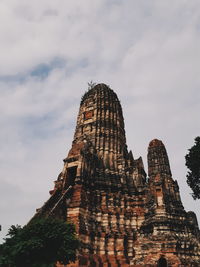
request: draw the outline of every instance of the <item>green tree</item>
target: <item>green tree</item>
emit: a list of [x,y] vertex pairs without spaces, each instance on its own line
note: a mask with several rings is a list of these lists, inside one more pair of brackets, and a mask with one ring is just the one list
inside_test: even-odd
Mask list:
[[56,219],[46,218],[36,219],[31,222],[23,227],[17,226],[12,226],[9,230],[6,238],[4,243],[0,245],[0,267],[52,267],[58,261],[63,264],[67,264],[71,261],[75,261],[76,257],[76,252],[79,246],[79,242],[75,234],[75,229],[74,225]]
[[194,199],[200,199],[200,137],[196,137],[194,146],[193,146],[189,149],[189,153],[185,156],[186,164],[186,165],[189,170],[187,174],[187,182],[193,192],[192,195]]

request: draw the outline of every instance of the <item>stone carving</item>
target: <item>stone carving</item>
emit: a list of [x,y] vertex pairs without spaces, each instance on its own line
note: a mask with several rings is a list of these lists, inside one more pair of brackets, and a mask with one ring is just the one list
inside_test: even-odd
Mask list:
[[122,109],[117,96],[114,91],[104,84],[99,84],[92,87],[82,98],[72,147],[67,157],[64,161],[64,168],[55,183],[54,190],[50,191],[51,197],[35,215],[35,217],[44,216],[53,216],[73,222],[76,226],[77,233],[82,244],[76,263],[68,265],[69,266],[148,266],[200,266],[200,234],[195,213],[185,211],[181,201],[177,182],[173,180],[166,150],[162,142],[156,139],[150,142],[148,150],[148,181],[143,165],[142,158],[134,159],[132,152],[127,150]]

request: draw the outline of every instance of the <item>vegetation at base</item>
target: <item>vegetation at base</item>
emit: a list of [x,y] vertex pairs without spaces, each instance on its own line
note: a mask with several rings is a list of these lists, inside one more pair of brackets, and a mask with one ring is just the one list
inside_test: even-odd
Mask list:
[[79,242],[76,237],[74,225],[56,219],[48,218],[43,218],[41,219],[35,219],[28,224],[23,227],[17,226],[12,226],[9,230],[6,238],[4,243],[0,245],[0,267],[53,267],[58,260],[62,264],[67,264],[76,260],[76,252],[79,246]]
[[192,190],[192,195],[194,199],[200,199],[200,137],[196,137],[195,140],[195,145],[190,148],[188,153],[185,157],[186,163],[186,165],[189,170],[187,174],[187,182],[190,187]]

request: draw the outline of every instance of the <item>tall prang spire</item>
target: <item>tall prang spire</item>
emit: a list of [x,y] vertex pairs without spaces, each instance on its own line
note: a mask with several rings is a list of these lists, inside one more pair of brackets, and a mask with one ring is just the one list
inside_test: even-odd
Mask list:
[[[92,184],[94,183],[98,186],[104,186],[111,185],[116,188],[122,186],[133,191],[133,183],[127,175],[125,169],[129,161],[129,154],[127,149],[124,125],[124,120],[121,105],[116,93],[105,84],[97,84],[83,95],[80,105],[72,147],[66,159],[66,163],[75,159],[73,158],[79,158],[79,165],[77,174],[77,178],[83,181]],[[89,161],[85,157],[86,154],[90,153],[93,151]],[[64,169],[63,176],[67,178],[66,173]],[[87,181],[89,176],[92,182]],[[92,176],[91,172],[92,168],[94,171]],[[65,169],[69,167],[68,163]],[[95,159],[93,162],[91,158]],[[94,179],[90,177],[95,176]]]
[[122,153],[123,149],[126,148],[126,140],[124,126],[124,122],[121,105],[117,96],[115,92],[106,85],[104,84],[98,84],[83,95],[80,106],[74,138],[74,143],[79,143],[86,139],[90,141],[93,145],[99,154],[105,159],[109,153],[116,155]]
[[[124,125],[124,120],[121,105],[116,93],[105,84],[98,84],[88,90],[83,96],[81,100],[72,147],[65,161],[65,165],[61,176],[66,182],[63,184],[70,185],[72,180],[100,188],[106,188],[116,190],[119,188],[123,188],[123,190],[132,192],[136,190],[137,185],[141,186],[145,180],[146,175],[143,169],[143,164],[139,166],[136,161],[134,161],[132,154],[127,151],[126,139]],[[74,170],[72,175],[68,175],[72,170],[72,166]],[[73,176],[73,180],[69,177]]]

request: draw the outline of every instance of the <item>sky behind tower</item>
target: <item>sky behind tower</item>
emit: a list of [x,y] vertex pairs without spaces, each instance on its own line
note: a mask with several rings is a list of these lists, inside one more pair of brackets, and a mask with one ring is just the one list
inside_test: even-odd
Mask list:
[[173,177],[178,180],[182,199],[185,209],[195,211],[200,222],[199,202],[192,199],[190,190],[186,183],[186,170],[184,157],[188,149],[193,145],[195,137],[200,135],[200,125],[199,120],[200,104],[200,4],[199,0],[175,0],[171,1],[157,0],[120,1],[116,0],[55,0],[1,0],[0,5],[0,140],[0,224],[2,225],[1,238],[5,235],[9,226],[13,224],[25,224],[33,216],[35,209],[42,206],[49,196],[48,191],[54,187],[53,182],[61,171],[63,166],[62,160],[70,149],[81,97],[87,89],[87,82],[92,80],[97,83],[102,82],[108,84],[118,95],[123,109],[128,148],[132,150],[135,158],[142,156],[146,167],[147,148],[150,141],[155,138],[161,139],[165,145],[169,156]]

